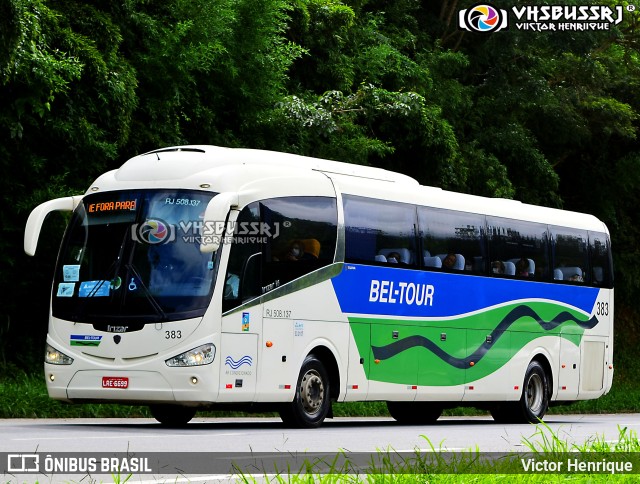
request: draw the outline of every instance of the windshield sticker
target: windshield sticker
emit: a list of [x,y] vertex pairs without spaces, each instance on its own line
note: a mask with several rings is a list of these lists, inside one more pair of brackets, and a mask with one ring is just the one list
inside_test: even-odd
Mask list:
[[59,297],[72,297],[74,293],[75,289],[75,283],[71,282],[72,283],[64,282],[58,284],[58,287],[56,296]]
[[196,207],[200,205],[201,201],[197,199],[181,198],[165,197],[165,205],[170,205],[189,206]]
[[138,288],[136,283],[135,278],[132,277],[130,282],[128,286],[128,290],[131,291],[136,291]]
[[63,265],[63,280],[70,282],[75,282],[79,281],[79,277],[80,265]]
[[98,335],[75,335],[71,334],[70,337],[70,346],[99,346],[102,338],[102,336]]
[[122,280],[119,276],[110,281],[110,289],[115,290],[116,290],[120,288],[122,283]]
[[110,288],[110,282],[105,280],[97,280],[95,281],[85,281],[80,283],[79,292],[78,297],[96,297],[109,296]]

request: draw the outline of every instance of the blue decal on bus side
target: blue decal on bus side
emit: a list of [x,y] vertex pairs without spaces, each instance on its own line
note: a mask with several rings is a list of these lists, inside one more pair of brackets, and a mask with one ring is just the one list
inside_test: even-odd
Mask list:
[[331,280],[343,313],[360,314],[370,314],[413,317],[451,317],[485,309],[497,305],[525,299],[540,299],[553,301],[572,306],[590,315],[599,292],[598,288],[592,287],[535,282],[513,279],[484,277],[440,272],[422,271],[350,264],[345,264],[343,272]]

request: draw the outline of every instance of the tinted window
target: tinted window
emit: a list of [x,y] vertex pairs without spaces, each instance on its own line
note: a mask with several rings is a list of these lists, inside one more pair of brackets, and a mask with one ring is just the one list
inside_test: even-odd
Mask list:
[[588,239],[586,231],[582,231],[563,228],[551,228],[553,240],[553,251],[554,279],[569,282],[579,283],[590,282],[590,276],[588,270]]
[[420,206],[347,195],[344,199],[345,223],[346,261],[379,265],[402,265],[407,267],[446,270],[520,278],[530,280],[567,282],[579,284],[587,283],[600,287],[612,287],[613,283],[610,243],[606,234],[562,228],[551,228],[544,224]]
[[223,293],[223,311],[226,311],[260,295],[261,291],[261,278],[260,273],[262,261],[262,244],[259,236],[246,234],[242,234],[242,227],[259,227],[260,219],[259,205],[257,202],[249,205],[242,210],[237,219],[237,225],[236,236],[232,238],[232,243],[225,281],[225,287]]
[[413,267],[417,267],[415,230],[416,220],[415,206],[411,205],[351,196],[344,196],[346,243],[346,260],[353,262],[375,263]]
[[267,227],[271,227],[272,236],[265,240],[265,255],[263,263],[263,273],[262,292],[264,293],[314,270],[332,263],[334,259],[337,233],[337,208],[335,199],[320,197],[288,197],[261,201],[260,208],[262,221]]
[[492,273],[538,280],[548,279],[549,271],[547,225],[493,217],[487,217],[487,227]]
[[484,246],[484,217],[480,215],[422,207],[418,209],[419,219],[419,228],[422,239],[422,252],[423,262],[426,267],[440,267],[451,270],[470,271],[481,273],[485,271],[486,252]]
[[606,234],[590,232],[589,236],[591,263],[591,283],[596,286],[603,287],[613,287],[612,267],[610,255],[610,247],[609,240]]
[[148,322],[177,320],[201,316],[208,306],[213,289],[215,266],[211,254],[204,254],[199,251],[202,214],[213,193],[184,190],[136,190],[100,193],[86,196],[73,215],[62,246],[55,275],[52,306],[53,314],[63,319],[108,325],[118,318],[138,327]]
[[223,311],[227,311],[249,300],[283,285],[303,275],[333,262],[337,233],[337,211],[335,199],[320,197],[289,197],[265,200],[250,204],[241,211],[235,224],[223,298]]

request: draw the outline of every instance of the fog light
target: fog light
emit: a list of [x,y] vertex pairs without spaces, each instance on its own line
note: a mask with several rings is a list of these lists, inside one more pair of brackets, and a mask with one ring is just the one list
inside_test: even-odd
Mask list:
[[198,378],[194,376],[192,377],[191,378],[191,383],[195,385],[196,384],[198,383]]
[[55,376],[54,374],[50,374],[49,376],[49,380],[52,382],[56,381],[55,380]]

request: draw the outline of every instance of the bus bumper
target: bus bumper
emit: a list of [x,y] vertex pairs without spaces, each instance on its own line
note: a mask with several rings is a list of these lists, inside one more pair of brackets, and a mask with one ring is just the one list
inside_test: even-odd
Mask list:
[[93,401],[109,401],[113,403],[145,404],[150,403],[176,403],[198,405],[204,405],[215,401],[217,397],[217,384],[211,376],[213,371],[203,371],[202,368],[180,368],[168,375],[152,371],[128,370],[83,370],[75,372],[68,378],[55,369],[46,372],[48,392],[51,398],[70,402]]

